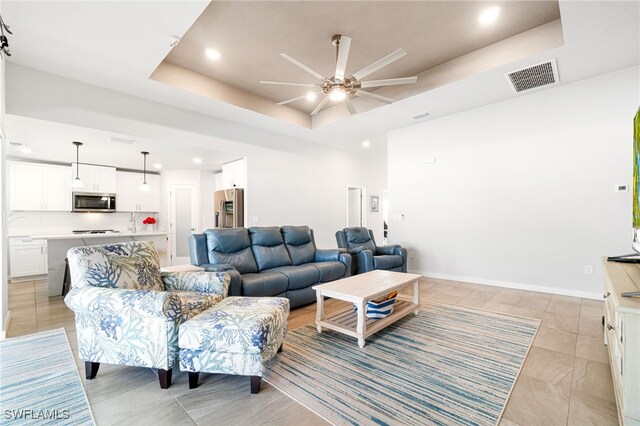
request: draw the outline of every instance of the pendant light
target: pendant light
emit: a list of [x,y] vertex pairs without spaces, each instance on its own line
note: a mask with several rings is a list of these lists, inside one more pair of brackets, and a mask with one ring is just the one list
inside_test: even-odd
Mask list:
[[76,162],[76,176],[74,180],[73,178],[72,184],[72,188],[84,188],[84,183],[80,180],[79,175],[79,148],[84,144],[81,142],[75,141],[71,143],[76,146],[76,155],[77,153]]
[[141,186],[139,188],[140,191],[146,192],[150,191],[150,187],[147,182],[146,179],[146,168],[147,156],[150,152],[142,151],[141,154],[143,155],[144,159],[143,178],[143,182]]

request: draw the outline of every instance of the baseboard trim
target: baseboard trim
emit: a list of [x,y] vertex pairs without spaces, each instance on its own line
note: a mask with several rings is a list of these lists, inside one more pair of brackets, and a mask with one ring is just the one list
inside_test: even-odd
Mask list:
[[434,273],[425,271],[413,270],[408,271],[410,272],[423,275],[424,277],[447,280],[464,282],[476,284],[515,289],[554,294],[581,298],[597,300],[602,300],[602,294],[598,293],[588,292],[573,290],[541,286],[504,281],[491,280],[480,278],[453,275],[449,274]]
[[6,339],[6,335],[8,330],[9,330],[11,319],[11,312],[12,311],[8,310],[3,324],[4,324],[4,328],[0,333],[0,340],[2,340]]

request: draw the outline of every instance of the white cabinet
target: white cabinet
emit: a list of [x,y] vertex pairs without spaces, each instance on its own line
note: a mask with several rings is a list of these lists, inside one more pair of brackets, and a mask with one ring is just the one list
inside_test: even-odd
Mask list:
[[28,276],[42,275],[47,274],[48,270],[47,259],[47,244],[46,240],[35,240],[28,238],[12,238],[10,241],[10,273],[12,278]]
[[78,188],[78,192],[112,193],[116,193],[117,189],[116,176],[116,169],[112,167],[83,164],[79,164],[79,169],[76,168],[76,163],[72,163],[72,167],[74,171],[74,178],[77,169],[78,175],[84,186],[83,188]]
[[242,159],[229,163],[223,165],[222,178],[222,182],[223,188],[216,188],[216,190],[221,189],[246,188],[246,172],[245,161],[246,160]]
[[71,211],[71,184],[72,176],[70,167],[64,166],[47,165],[34,163],[9,162],[9,210],[26,211]]
[[609,262],[605,262],[605,273],[604,314],[605,318],[604,341],[608,348],[614,390],[618,411],[620,425],[640,425],[640,359],[640,300],[632,297],[623,297],[622,293],[640,291],[640,277],[638,265]]
[[134,212],[138,211],[145,212],[156,212],[160,211],[161,203],[161,181],[160,176],[147,174],[147,182],[151,190],[146,192],[138,190],[143,181],[143,174],[139,173],[117,172],[116,177],[117,184],[116,195],[116,209],[120,212]]

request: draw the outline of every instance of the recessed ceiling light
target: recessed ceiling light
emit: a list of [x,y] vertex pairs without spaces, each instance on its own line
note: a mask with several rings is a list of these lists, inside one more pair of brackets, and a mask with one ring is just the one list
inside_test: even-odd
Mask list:
[[497,19],[499,15],[500,11],[500,7],[496,6],[489,8],[485,10],[480,14],[478,20],[479,18],[480,23],[484,25],[489,25],[495,22]]
[[212,60],[217,60],[221,58],[221,54],[217,50],[208,48],[205,52],[208,58]]
[[318,96],[314,93],[309,93],[306,95],[306,99],[309,101],[314,101],[317,97]]
[[369,147],[371,143],[370,140],[365,140],[362,142],[362,146],[365,147]]
[[193,158],[193,162],[197,164],[201,164],[202,163],[202,159],[198,158]]
[[159,163],[155,163],[154,166],[157,169],[162,169],[163,165]]

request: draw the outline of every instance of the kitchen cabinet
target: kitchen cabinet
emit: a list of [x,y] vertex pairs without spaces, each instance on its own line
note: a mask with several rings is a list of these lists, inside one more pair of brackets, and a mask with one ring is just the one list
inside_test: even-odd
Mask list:
[[159,175],[155,175],[147,174],[147,182],[151,190],[146,192],[138,190],[143,181],[143,174],[139,173],[121,172],[116,172],[116,179],[117,184],[116,195],[116,209],[120,212],[156,212],[160,211],[161,203],[161,180]]
[[[78,188],[78,192],[111,193],[116,193],[117,189],[116,174],[116,168],[112,167],[84,164],[79,164],[78,176],[85,186],[82,188]],[[75,178],[76,163],[72,163],[72,167],[74,171],[74,176]]]
[[222,178],[222,182],[223,188],[216,188],[216,190],[221,189],[246,188],[246,172],[245,161],[246,160],[242,159],[229,163],[223,165]]
[[10,273],[12,278],[47,274],[48,270],[47,251],[47,244],[46,240],[42,239],[35,240],[30,238],[10,238]]
[[72,175],[71,168],[67,166],[48,165],[35,163],[9,162],[9,210],[24,211],[71,211],[71,185]]

